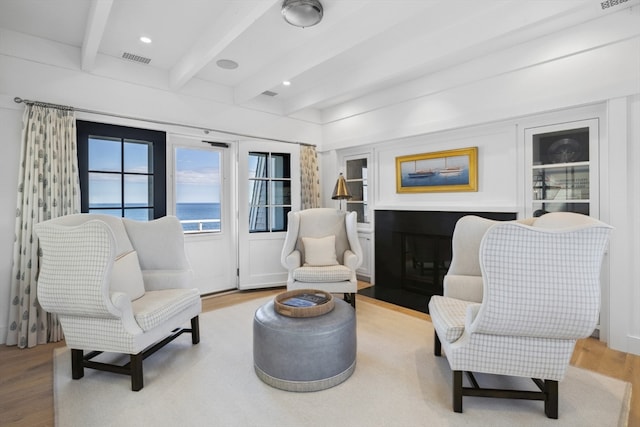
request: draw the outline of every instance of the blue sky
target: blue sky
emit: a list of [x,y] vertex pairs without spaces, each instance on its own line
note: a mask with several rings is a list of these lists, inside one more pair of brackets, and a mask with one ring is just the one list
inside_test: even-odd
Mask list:
[[[180,147],[176,149],[175,156],[176,173],[175,171],[176,197],[176,203],[211,203],[220,201],[220,165],[221,153],[213,150]],[[90,139],[89,160],[89,169],[116,172],[122,170],[120,140]],[[120,176],[113,174],[105,174],[91,173],[90,178],[90,204],[105,203],[120,203],[121,191]],[[148,146],[143,143],[131,143],[125,142],[124,171],[129,172],[144,173],[148,171]],[[146,204],[148,200],[148,178],[144,176],[128,175],[125,179],[125,203],[141,203]]]
[[176,203],[220,203],[220,165],[221,153],[216,151],[197,149],[178,148],[176,151]]

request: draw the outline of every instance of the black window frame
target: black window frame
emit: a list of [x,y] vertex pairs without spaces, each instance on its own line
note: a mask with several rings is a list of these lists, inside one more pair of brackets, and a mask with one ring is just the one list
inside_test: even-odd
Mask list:
[[[89,136],[97,136],[113,138],[123,140],[136,140],[150,142],[152,147],[153,165],[153,201],[152,206],[154,219],[166,216],[166,132],[102,123],[76,120],[78,162],[81,196],[81,212],[89,213]],[[121,211],[123,217],[125,212],[124,199],[125,195],[123,191]],[[124,180],[125,171],[119,171]]]
[[[274,203],[272,192],[274,182],[289,182],[289,192],[293,184],[291,158],[291,153],[287,152],[253,150],[248,153],[249,156],[256,155],[262,155],[266,157],[265,172],[265,176],[257,177],[249,177],[248,181],[260,182],[264,183],[266,190],[266,199],[265,203],[252,204],[251,195],[249,195],[249,216],[250,222],[253,209],[262,207],[266,209],[267,214],[266,229],[256,229],[252,228],[251,223],[248,224],[250,234],[265,233],[273,233],[286,232],[288,227],[288,213],[293,209],[291,193],[289,196],[289,204],[279,203]],[[287,162],[283,163],[282,177],[275,177],[275,173],[272,169],[272,161],[274,157],[279,157],[286,158]],[[271,210],[279,208],[283,210],[281,215],[282,227],[277,227],[274,223]]]

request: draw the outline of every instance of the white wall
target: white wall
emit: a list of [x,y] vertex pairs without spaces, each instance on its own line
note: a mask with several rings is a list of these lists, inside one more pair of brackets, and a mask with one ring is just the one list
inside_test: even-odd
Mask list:
[[[465,128],[421,135],[360,146],[360,152],[373,152],[375,159],[371,178],[375,189],[373,209],[422,210],[453,210],[517,212],[521,218],[524,214],[524,175],[531,172],[524,163],[524,129],[528,127],[561,123],[592,118],[600,120],[600,152],[599,165],[600,181],[592,184],[593,189],[600,189],[600,218],[615,227],[611,239],[609,252],[605,259],[601,321],[601,336],[611,348],[640,355],[640,265],[636,262],[640,257],[640,173],[636,166],[640,163],[640,93],[628,97],[614,98],[602,103]],[[479,185],[478,192],[400,194],[396,192],[395,157],[404,155],[461,148],[478,146],[478,163]],[[344,152],[352,152],[353,149],[338,150],[338,156]],[[326,151],[323,155],[327,157],[334,151]]]
[[[391,141],[375,148],[374,173],[375,185],[374,204],[376,209],[447,210],[458,211],[462,210],[518,212],[516,180],[504,177],[515,177],[517,173],[516,162],[516,138],[514,126],[501,125],[477,127],[472,129],[426,135]],[[400,156],[463,148],[478,147],[478,192],[396,193],[396,157]]]
[[[627,153],[628,155],[627,162],[629,166],[629,184],[627,197],[628,203],[627,211],[631,220],[628,238],[631,240],[630,255],[637,261],[640,257],[640,169],[637,165],[640,165],[640,95],[629,98],[627,115],[630,119],[628,125]],[[626,284],[628,291],[621,293],[622,297],[627,299],[627,313],[631,313],[627,318],[622,315],[619,321],[623,322],[622,329],[626,323],[629,329],[629,351],[640,355],[640,262],[630,262],[629,280]]]

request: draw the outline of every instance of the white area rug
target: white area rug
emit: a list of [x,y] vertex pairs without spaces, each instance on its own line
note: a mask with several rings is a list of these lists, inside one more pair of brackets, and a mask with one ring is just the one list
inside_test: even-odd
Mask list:
[[[292,393],[273,388],[261,382],[254,372],[252,350],[252,323],[254,311],[268,299],[255,300],[201,314],[201,344],[192,347],[188,333],[144,361],[144,388],[139,392],[130,391],[130,377],[86,369],[84,378],[78,381],[71,379],[69,349],[57,349],[54,358],[54,386],[56,422],[58,426],[260,426],[441,426],[617,426],[627,424],[631,384],[572,367],[560,385],[559,420],[549,420],[544,414],[542,402],[464,397],[462,414],[451,412],[451,372],[445,358],[433,356],[433,331],[431,323],[369,303],[360,298],[357,307],[358,339],[357,367],[352,377],[334,388],[312,393]],[[485,377],[478,376],[479,383],[486,386]],[[534,384],[529,380],[523,380],[525,385]]]

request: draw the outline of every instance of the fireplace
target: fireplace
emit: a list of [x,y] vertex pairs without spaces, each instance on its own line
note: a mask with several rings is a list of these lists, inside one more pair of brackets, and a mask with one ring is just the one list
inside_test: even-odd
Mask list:
[[400,244],[401,258],[400,280],[401,288],[407,291],[425,295],[441,294],[443,278],[449,267],[451,256],[451,237],[428,234],[421,234],[400,232],[401,246]]
[[492,212],[415,211],[375,210],[375,286],[361,291],[361,293],[411,309],[427,312],[427,303],[432,295],[441,295],[443,291],[442,282],[451,262],[451,240],[455,224],[460,217],[467,215],[475,215],[496,220],[512,220],[516,218],[516,213]]

